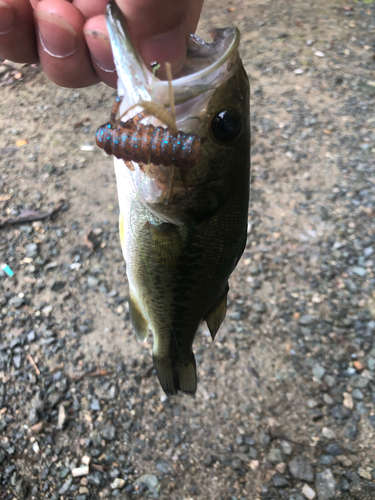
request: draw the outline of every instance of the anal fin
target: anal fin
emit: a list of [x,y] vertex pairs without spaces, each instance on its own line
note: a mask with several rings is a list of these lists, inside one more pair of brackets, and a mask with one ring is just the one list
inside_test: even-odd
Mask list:
[[212,339],[215,339],[218,330],[226,315],[227,307],[227,296],[229,289],[228,283],[225,290],[223,293],[209,310],[208,314],[204,318],[211,334]]
[[147,339],[149,331],[149,326],[147,321],[144,317],[138,304],[132,293],[130,292],[129,302],[129,306],[130,318],[134,329],[137,336],[139,340],[143,342]]
[[190,395],[194,395],[197,387],[196,364],[194,355],[192,352],[188,357],[180,358],[177,360],[161,359],[154,355],[153,357],[154,365],[156,369],[159,381],[164,391],[168,395],[176,395],[180,391]]

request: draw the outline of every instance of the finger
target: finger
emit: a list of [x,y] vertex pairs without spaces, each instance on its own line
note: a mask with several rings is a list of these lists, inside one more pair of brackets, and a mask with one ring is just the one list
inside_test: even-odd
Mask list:
[[104,83],[115,88],[117,85],[117,75],[113,58],[110,42],[105,20],[105,16],[101,15],[90,19],[86,23],[84,29],[86,40],[91,56],[92,62],[97,73]]
[[0,0],[0,56],[7,59],[17,62],[34,63],[38,61],[38,56],[35,29],[33,11],[31,6],[28,0]]
[[106,6],[109,0],[73,0],[73,4],[80,10],[87,20],[88,19],[101,15],[104,15]]
[[189,17],[188,25],[189,29],[189,33],[195,33],[198,24],[202,9],[203,5],[203,0],[191,0],[190,4]]
[[81,12],[72,4],[63,0],[42,0],[34,10],[38,33],[38,48],[40,61],[47,76],[58,85],[68,87],[79,87],[88,86],[98,82],[99,78],[93,67],[83,32],[85,19]]
[[163,65],[170,61],[174,75],[180,71],[186,58],[187,42],[189,33],[195,30],[202,6],[202,0],[152,0],[118,0],[117,2],[126,17],[132,41],[140,52],[145,62],[149,64],[155,61]]

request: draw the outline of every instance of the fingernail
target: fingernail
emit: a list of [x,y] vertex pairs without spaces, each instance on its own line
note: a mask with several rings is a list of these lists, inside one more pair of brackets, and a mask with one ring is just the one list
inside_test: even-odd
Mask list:
[[93,62],[101,69],[106,72],[114,72],[116,68],[114,62],[111,48],[109,38],[103,34],[97,31],[93,30],[88,30],[84,32],[86,39],[87,44],[89,48]]
[[0,35],[6,34],[10,32],[14,25],[16,18],[16,13],[15,8],[11,5],[7,3],[0,1]]
[[57,58],[63,58],[73,54],[77,48],[77,33],[67,21],[60,16],[46,11],[36,11],[35,14],[39,32],[39,39],[45,51],[50,55]]
[[179,27],[169,32],[161,34],[151,39],[140,41],[139,46],[142,57],[148,63],[157,62],[162,65],[162,70],[165,62],[171,63],[172,67],[172,72],[175,76],[182,68],[186,58],[187,44],[185,30],[181,24]]

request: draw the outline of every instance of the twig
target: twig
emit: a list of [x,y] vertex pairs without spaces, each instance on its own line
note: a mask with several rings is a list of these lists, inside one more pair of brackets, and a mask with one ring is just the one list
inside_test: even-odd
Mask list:
[[26,353],[26,356],[29,361],[35,370],[38,376],[39,374],[40,376],[40,371],[35,362],[30,354],[31,353]]
[[112,375],[114,372],[110,370],[109,371],[103,370],[99,370],[99,369],[93,372],[88,372],[86,375],[90,377],[94,377],[107,376]]
[[107,466],[105,466],[98,464],[92,463],[90,466],[92,469],[97,470],[102,472],[106,470],[107,468]]
[[16,219],[10,219],[6,220],[0,224],[0,229],[2,229],[11,226],[18,225],[26,223],[31,222],[48,219],[53,216],[63,208],[65,201],[61,201],[52,211],[45,213],[36,212],[30,211],[30,215],[22,216]]
[[72,380],[77,382],[82,380],[85,377],[90,377],[92,378],[112,375],[114,373],[113,371],[99,370],[99,369],[93,372],[87,372],[80,374],[71,374],[70,377]]

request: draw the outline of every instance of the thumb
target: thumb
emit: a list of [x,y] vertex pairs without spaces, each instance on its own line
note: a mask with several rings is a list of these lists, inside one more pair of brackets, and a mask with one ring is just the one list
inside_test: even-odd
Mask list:
[[175,76],[182,68],[186,57],[188,34],[195,31],[203,4],[203,0],[117,0],[117,4],[125,15],[132,40],[137,49],[146,63],[158,62],[161,66],[161,72],[163,73],[164,62],[170,62],[172,66],[172,71]]

